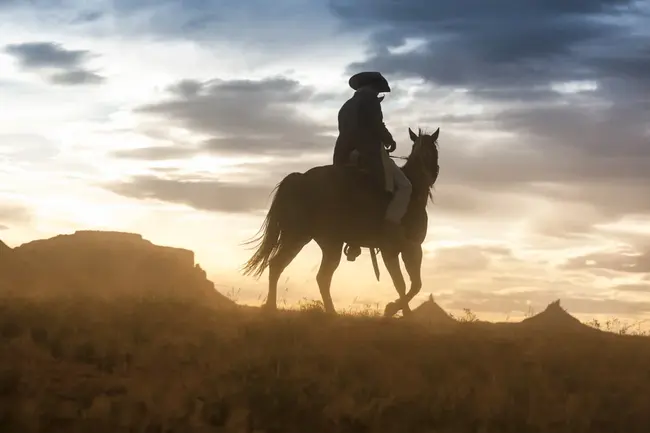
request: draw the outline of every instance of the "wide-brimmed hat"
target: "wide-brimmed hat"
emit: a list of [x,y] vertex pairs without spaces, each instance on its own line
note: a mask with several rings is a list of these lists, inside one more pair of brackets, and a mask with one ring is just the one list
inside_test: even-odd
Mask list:
[[362,87],[368,86],[372,86],[380,93],[387,92],[391,91],[390,87],[387,81],[380,72],[361,72],[352,76],[349,80],[349,84],[351,88],[355,91]]

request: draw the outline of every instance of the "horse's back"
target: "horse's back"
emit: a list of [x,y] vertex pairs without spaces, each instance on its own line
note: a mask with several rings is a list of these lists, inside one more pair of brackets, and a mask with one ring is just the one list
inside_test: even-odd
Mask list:
[[381,189],[368,172],[363,171],[353,166],[345,166],[329,164],[313,167],[299,174],[296,178],[296,186],[300,193],[294,195],[294,200],[298,200],[305,211],[305,220],[306,228],[314,239],[333,236],[365,245],[376,233],[380,226],[388,199]]
[[359,187],[365,190],[372,189],[372,179],[369,172],[354,166],[349,166],[329,164],[313,167],[303,173],[304,176],[312,182],[328,184],[330,186],[340,185],[349,188]]
[[303,174],[313,198],[317,197],[324,210],[333,209],[352,214],[369,214],[380,212],[387,203],[388,196],[382,193],[381,188],[368,172],[359,169],[353,166],[330,165],[312,167]]

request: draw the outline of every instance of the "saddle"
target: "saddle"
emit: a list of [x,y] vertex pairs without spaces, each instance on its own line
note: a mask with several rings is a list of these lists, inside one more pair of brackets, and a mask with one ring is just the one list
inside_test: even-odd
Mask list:
[[[382,186],[369,167],[360,157],[358,151],[354,150],[350,155],[348,162],[344,166],[352,175],[357,177],[361,183],[366,183],[373,191],[382,195],[382,198],[386,200],[386,204],[392,198],[394,191],[386,189],[386,184]],[[384,167],[384,180],[390,176],[390,174]]]
[[[371,192],[379,195],[383,205],[386,208],[394,193],[386,190],[385,185],[382,186],[370,169],[361,159],[359,154],[356,150],[352,152],[348,161],[344,166],[349,172],[351,176],[356,178],[361,183],[366,184]],[[346,243],[343,251],[348,261],[353,262],[361,255],[361,246]],[[385,173],[384,176],[389,176],[389,173]]]

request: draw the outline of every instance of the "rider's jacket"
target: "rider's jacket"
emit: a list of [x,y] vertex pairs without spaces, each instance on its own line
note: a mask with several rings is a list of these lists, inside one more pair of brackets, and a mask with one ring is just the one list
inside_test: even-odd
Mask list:
[[350,154],[355,150],[359,151],[360,163],[369,169],[375,174],[379,175],[383,172],[382,168],[381,155],[383,145],[394,142],[392,135],[387,129],[383,121],[383,114],[381,108],[381,98],[377,98],[377,93],[361,88],[340,108],[338,115],[338,125],[339,133],[334,150],[333,163],[337,165],[347,164],[350,158]]

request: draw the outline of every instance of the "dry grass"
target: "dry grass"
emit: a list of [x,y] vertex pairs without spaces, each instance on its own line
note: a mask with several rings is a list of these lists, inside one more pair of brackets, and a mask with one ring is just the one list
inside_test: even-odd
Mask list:
[[102,302],[88,299],[41,302],[5,299],[0,309],[0,432],[208,432],[486,432],[647,432],[650,419],[650,341],[645,337],[598,333],[574,334],[527,334],[486,329],[470,321],[448,331],[436,331],[402,320],[384,320],[371,311],[332,318],[320,313],[314,304],[304,303],[301,311],[279,313],[274,317],[264,317],[253,310],[219,311],[187,303],[154,300]]

